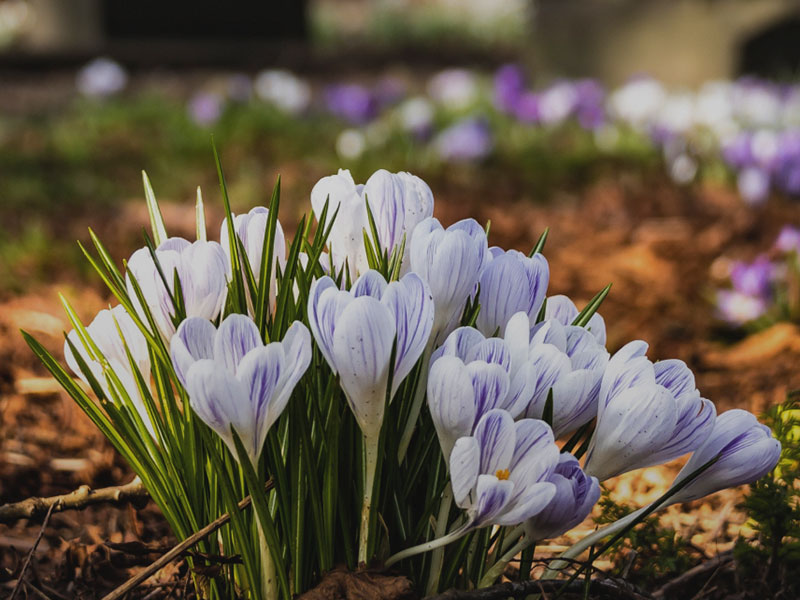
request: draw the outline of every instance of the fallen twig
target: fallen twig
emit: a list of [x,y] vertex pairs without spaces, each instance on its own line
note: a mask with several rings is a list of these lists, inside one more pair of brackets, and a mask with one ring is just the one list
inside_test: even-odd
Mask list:
[[715,571],[733,560],[733,555],[732,551],[727,551],[690,569],[679,576],[666,583],[653,594],[653,598],[657,600],[673,597],[675,591],[679,589],[695,578],[711,571]]
[[[102,600],[118,600],[135,588],[168,563],[182,555],[185,551],[203,538],[213,533],[230,520],[230,513],[225,513],[203,528],[199,530],[178,544],[151,564],[146,568],[104,597]],[[237,506],[239,510],[243,510],[251,504],[251,496],[246,496]],[[270,479],[265,486],[267,490],[271,488],[273,483]]]
[[18,502],[0,506],[0,523],[8,523],[25,518],[38,518],[51,512],[59,512],[67,510],[80,510],[92,505],[108,503],[118,505],[130,503],[144,503],[150,497],[138,477],[128,484],[104,488],[95,490],[86,485],[66,494],[44,498],[34,497]]
[[27,555],[9,600],[14,600],[17,594],[22,587],[25,575],[31,563],[32,557],[42,538],[51,516],[57,504],[51,504],[47,511],[46,515],[36,539],[33,545]]

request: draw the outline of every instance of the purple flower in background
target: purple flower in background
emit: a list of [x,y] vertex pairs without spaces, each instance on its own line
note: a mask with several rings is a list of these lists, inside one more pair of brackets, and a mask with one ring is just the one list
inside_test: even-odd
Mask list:
[[538,123],[540,119],[540,97],[538,93],[531,91],[527,91],[519,97],[514,108],[514,114],[518,120],[524,123],[533,124]]
[[733,409],[717,416],[712,430],[703,444],[694,453],[675,479],[674,485],[678,484],[696,470],[719,455],[718,461],[671,498],[670,503],[685,502],[703,497],[726,488],[731,488],[760,479],[777,465],[781,452],[781,443],[773,437],[769,428],[759,422],[753,414],[745,410]]
[[103,98],[114,95],[124,89],[128,81],[128,76],[124,68],[114,61],[107,58],[97,58],[86,65],[77,73],[76,85],[80,93],[88,97]]
[[368,88],[359,84],[341,84],[328,87],[325,91],[325,100],[327,108],[331,113],[352,123],[358,125],[367,123],[376,117],[378,113],[378,103],[376,98]]
[[490,154],[493,148],[493,142],[488,124],[484,118],[467,118],[452,125],[439,133],[432,142],[435,149],[440,158],[445,161],[464,162],[480,161]]
[[594,130],[602,126],[606,122],[605,103],[605,91],[601,85],[595,80],[591,79],[583,79],[575,83],[574,89],[577,96],[575,104],[575,111],[579,124],[584,128],[588,130]]
[[200,92],[191,97],[188,104],[188,112],[191,119],[197,124],[201,126],[208,126],[212,125],[218,121],[222,114],[224,106],[224,100],[219,94],[212,92]]
[[588,515],[602,493],[597,478],[588,476],[580,467],[577,459],[569,453],[562,453],[559,457],[559,461],[549,480],[556,486],[556,492],[552,500],[543,511],[525,523],[526,534],[535,540],[551,539],[559,536],[581,523]]
[[716,297],[716,306],[718,316],[725,321],[733,325],[738,326],[754,320],[764,315],[768,311],[769,307],[767,300],[761,297],[755,297],[732,290],[718,290]]
[[800,228],[790,225],[784,225],[779,234],[775,242],[774,247],[778,250],[785,253],[795,252],[796,253],[800,253]]
[[756,166],[743,168],[737,176],[737,186],[739,193],[744,201],[751,206],[763,204],[768,199],[770,190],[770,174],[765,170]]
[[549,480],[558,462],[558,450],[549,427],[542,421],[524,419],[515,423],[510,414],[499,408],[486,413],[478,422],[473,436],[463,437],[457,440],[449,457],[449,463],[453,493],[456,504],[467,512],[466,529],[474,529],[490,525],[517,525],[541,512],[554,497],[557,488]]
[[526,84],[526,80],[524,72],[521,66],[517,64],[508,64],[499,68],[494,77],[494,102],[496,107],[501,111],[512,114],[515,110],[521,97],[525,91]]
[[758,297],[769,297],[771,294],[771,283],[773,279],[775,271],[775,266],[766,255],[760,255],[752,262],[736,261],[731,265],[730,275],[731,281],[734,289],[743,294]]
[[736,169],[740,169],[752,164],[754,160],[751,148],[751,141],[752,135],[748,132],[742,132],[723,143],[722,150],[722,155],[727,164]]
[[374,96],[378,105],[382,107],[390,106],[398,103],[406,96],[408,87],[404,79],[396,76],[388,75],[379,80],[374,87]]
[[237,453],[231,428],[238,434],[252,464],[257,464],[267,433],[284,409],[296,385],[310,364],[312,352],[309,330],[300,322],[296,321],[289,327],[282,341],[264,345],[256,325],[250,318],[239,314],[231,314],[224,319],[218,329],[208,320],[197,317],[190,318],[182,322],[170,344],[170,353],[177,376],[188,393],[191,406],[199,417],[222,438],[235,457]]

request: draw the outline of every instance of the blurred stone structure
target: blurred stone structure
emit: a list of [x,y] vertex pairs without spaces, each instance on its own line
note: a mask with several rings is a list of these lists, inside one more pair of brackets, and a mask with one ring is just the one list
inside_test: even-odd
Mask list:
[[650,74],[670,84],[693,85],[712,79],[748,73],[776,76],[797,75],[800,70],[800,0],[537,0],[533,42],[534,64],[550,76],[592,76],[611,84],[618,84],[637,74]]

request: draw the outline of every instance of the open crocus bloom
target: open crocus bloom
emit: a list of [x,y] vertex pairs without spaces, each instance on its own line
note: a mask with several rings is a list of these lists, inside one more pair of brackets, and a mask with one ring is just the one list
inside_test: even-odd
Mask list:
[[781,455],[781,443],[773,437],[769,428],[759,423],[753,414],[741,409],[732,409],[716,417],[712,431],[703,444],[694,453],[675,479],[673,486],[679,483],[705,464],[719,455],[719,460],[672,497],[669,503],[677,503],[697,499],[723,489],[735,487],[759,479],[775,467]]
[[553,396],[553,428],[557,437],[574,430],[593,419],[597,412],[597,402],[601,382],[609,357],[608,352],[587,329],[573,325],[564,325],[556,319],[548,319],[534,326],[527,350],[527,360],[537,369],[536,388],[526,414],[530,418],[542,418],[548,395],[551,389]]
[[494,335],[495,332],[504,330],[512,316],[520,310],[528,315],[530,328],[534,325],[544,300],[549,281],[549,267],[547,261],[542,254],[537,253],[533,257],[529,257],[515,250],[510,250],[504,253],[493,255],[479,276],[481,309],[476,322],[476,327],[486,335]]
[[[88,334],[102,356],[98,356],[90,346],[84,345],[77,331],[70,331],[68,337],[109,399],[113,400],[117,394],[112,392],[109,381],[104,372],[106,366],[112,370],[139,413],[144,423],[153,434],[152,427],[137,383],[137,379],[126,351],[126,346],[146,386],[150,385],[151,364],[146,339],[132,318],[123,306],[119,305],[109,309],[101,310],[86,328]],[[88,384],[88,379],[83,373],[69,344],[65,342],[64,353],[66,361],[75,375]]]
[[701,397],[695,386],[694,376],[681,360],[669,360],[653,363],[645,356],[647,344],[641,341],[634,341],[621,348],[610,360],[602,381],[598,405],[597,425],[587,456],[585,471],[602,481],[625,472],[666,462],[696,449],[705,440],[714,424],[715,410],[713,403]]
[[558,461],[558,449],[554,442],[552,432],[545,422],[529,419],[516,422],[506,410],[494,409],[486,413],[477,424],[474,435],[457,440],[450,455],[450,470],[453,493],[456,504],[467,512],[467,528],[478,528],[488,525],[517,525],[541,512],[556,494],[556,486],[549,481]]
[[319,220],[326,202],[328,202],[327,222],[323,226],[328,227],[334,214],[338,210],[328,241],[329,248],[335,269],[339,272],[347,263],[351,280],[368,270],[367,254],[364,245],[364,231],[370,231],[366,204],[368,200],[377,230],[381,249],[390,254],[395,246],[400,245],[404,236],[409,238],[416,225],[433,213],[433,195],[426,183],[416,176],[403,172],[394,174],[384,170],[376,171],[363,185],[356,185],[348,170],[339,170],[338,174],[320,179],[311,191],[311,202],[314,213]]
[[[309,294],[308,314],[312,332],[319,348],[334,373],[339,375],[341,385],[364,435],[376,435],[381,426],[386,404],[389,375],[393,371],[391,398],[423,352],[428,340],[433,322],[433,302],[426,283],[415,273],[409,273],[400,280],[388,284],[378,271],[367,271],[356,282],[351,291],[339,290],[333,280],[326,276],[313,283]],[[395,364],[391,364],[392,345],[396,343]]]
[[[261,266],[264,255],[264,246],[269,216],[269,209],[262,207],[255,207],[246,214],[242,215],[234,215],[234,230],[241,241],[251,270],[257,284],[260,283]],[[271,269],[269,290],[270,308],[274,308],[275,299],[277,291],[277,266],[284,268],[286,260],[286,244],[283,230],[279,221],[277,221],[273,243],[273,261]],[[220,243],[228,260],[228,277],[231,277],[231,261],[227,217],[222,222],[220,233]],[[248,293],[248,303],[252,305],[252,300]]]
[[176,273],[180,284],[187,317],[195,316],[210,320],[216,319],[223,309],[227,293],[228,260],[220,244],[216,242],[198,241],[192,243],[182,238],[169,238],[154,251],[161,268],[160,274],[148,248],[141,248],[132,255],[127,264],[128,273],[126,274],[128,293],[138,313],[142,314],[141,306],[130,278],[134,278],[141,289],[145,302],[155,321],[158,331],[165,340],[169,340],[177,329],[174,323],[175,309],[171,296],[175,294],[174,284]]
[[555,469],[549,480],[556,486],[556,493],[545,509],[525,523],[526,534],[534,540],[541,540],[557,537],[581,523],[588,515],[599,498],[601,493],[598,480],[585,474],[580,467],[577,459],[569,453],[562,453]]
[[196,414],[222,438],[235,457],[237,453],[231,428],[235,430],[242,442],[252,463],[256,464],[269,429],[283,411],[295,386],[311,362],[311,339],[307,328],[301,322],[293,322],[282,341],[263,345],[257,326],[249,317],[233,313],[224,319],[217,330],[208,320],[197,317],[188,318],[181,324],[171,342],[170,351],[176,374],[188,393],[191,405]]
[[[428,401],[431,414],[444,455],[448,456],[456,440],[461,437],[471,435],[478,422],[487,411],[497,408],[505,409],[514,419],[523,413],[534,395],[536,370],[533,365],[525,361],[514,361],[512,352],[505,340],[498,338],[486,338],[478,331],[470,327],[460,327],[450,334],[443,345],[433,354],[428,382]],[[527,316],[520,312],[519,316],[527,327]]]
[[456,326],[467,301],[474,289],[480,273],[488,257],[488,244],[484,229],[473,219],[462,220],[444,229],[436,218],[424,219],[414,230],[410,242],[410,267],[428,283],[435,303],[434,335],[441,340]]

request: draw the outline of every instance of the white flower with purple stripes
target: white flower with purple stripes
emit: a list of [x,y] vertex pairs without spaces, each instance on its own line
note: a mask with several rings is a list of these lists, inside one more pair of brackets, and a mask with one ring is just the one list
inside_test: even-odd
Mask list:
[[232,313],[222,321],[218,329],[205,318],[191,317],[182,322],[171,342],[170,351],[176,374],[189,395],[190,404],[197,415],[222,438],[233,454],[237,455],[232,429],[236,431],[252,463],[256,465],[268,432],[285,408],[294,388],[310,364],[312,351],[309,330],[301,323],[296,321],[290,326],[281,342],[263,343],[257,327],[248,316]]

